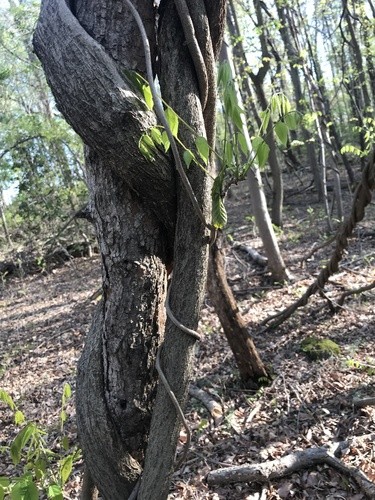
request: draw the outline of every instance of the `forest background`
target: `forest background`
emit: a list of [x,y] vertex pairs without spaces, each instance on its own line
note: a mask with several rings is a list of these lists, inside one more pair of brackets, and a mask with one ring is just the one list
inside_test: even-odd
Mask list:
[[[248,498],[257,494],[270,498],[307,497],[326,498],[339,494],[346,498],[362,498],[367,490],[324,467],[261,487],[241,484],[209,488],[202,479],[215,466],[274,459],[311,445],[327,446],[339,440],[349,443],[343,461],[364,471],[374,480],[373,455],[374,412],[371,407],[352,404],[372,397],[375,366],[373,317],[374,257],[373,205],[367,201],[365,220],[355,220],[349,241],[340,249],[342,261],[339,273],[319,284],[309,312],[298,313],[280,327],[270,317],[298,299],[314,284],[320,269],[328,263],[336,244],[335,233],[346,216],[351,218],[356,185],[362,181],[369,191],[374,187],[365,176],[374,141],[375,69],[373,60],[375,43],[375,9],[371,0],[263,2],[256,0],[229,2],[225,48],[221,54],[235,80],[223,71],[219,73],[218,152],[228,171],[229,184],[247,178],[230,189],[227,199],[227,275],[247,328],[252,335],[265,363],[272,366],[272,385],[258,392],[246,385],[241,368],[233,358],[223,336],[218,347],[215,338],[220,326],[209,303],[202,312],[202,327],[208,339],[198,355],[200,362],[195,383],[220,405],[220,418],[207,417],[204,405],[190,404],[188,417],[197,432],[188,466],[176,477],[170,498],[213,498],[217,497]],[[34,307],[30,295],[42,303],[49,299],[39,290],[56,277],[67,288],[56,291],[54,307],[84,299],[88,316],[97,297],[97,248],[93,228],[86,218],[87,194],[82,144],[57,110],[31,43],[40,3],[12,1],[1,10],[0,43],[0,185],[2,306],[7,337],[2,338],[1,384],[24,411],[43,425],[51,425],[51,415],[59,414],[57,395],[64,389],[41,383],[53,402],[50,415],[42,415],[40,407],[30,403],[34,355],[46,356],[44,363],[55,366],[49,355],[61,356],[66,341],[69,347],[64,369],[53,369],[59,382],[67,378],[74,389],[74,366],[89,318],[78,315],[66,308],[64,323],[78,321],[77,332],[55,325],[52,334],[59,348],[46,349],[52,320],[35,313],[34,319],[41,323],[35,332],[26,319]],[[315,342],[329,338],[327,360],[310,361],[306,356],[312,336]],[[76,456],[67,487],[71,499],[80,485],[80,459]],[[5,448],[18,432],[11,422],[2,437]],[[71,417],[66,432],[74,443],[74,409],[70,406]],[[244,169],[239,168],[252,147],[255,152],[253,162]],[[256,193],[250,176],[261,176],[264,188]],[[2,475],[14,470],[11,461],[6,461]],[[50,446],[57,436],[49,430]],[[258,201],[265,197],[269,211]],[[278,330],[265,331],[270,322]],[[60,487],[67,481],[60,471]],[[213,451],[207,460],[206,447]],[[73,258],[84,257],[77,265]]]

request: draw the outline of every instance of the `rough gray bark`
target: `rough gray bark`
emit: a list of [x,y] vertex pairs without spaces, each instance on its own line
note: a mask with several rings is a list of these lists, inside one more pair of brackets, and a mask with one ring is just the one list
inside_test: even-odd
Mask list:
[[[49,0],[43,3],[34,41],[35,49],[41,61],[60,110],[86,143],[86,168],[93,214],[102,257],[103,283],[103,299],[95,315],[79,365],[77,384],[77,420],[80,438],[87,466],[103,497],[113,500],[128,498],[141,473],[155,393],[156,377],[153,367],[157,349],[162,339],[165,319],[164,308],[166,277],[167,248],[173,245],[172,237],[175,221],[176,194],[173,168],[168,157],[156,152],[157,162],[149,162],[139,153],[138,142],[141,134],[157,120],[119,74],[120,67],[144,72],[143,56],[136,47],[128,44],[128,51],[117,51],[115,40],[123,40],[125,27],[134,38],[138,38],[137,28],[128,13],[118,12],[116,4],[98,0],[88,9],[77,1],[73,10],[91,15],[90,33],[85,31],[64,1]],[[122,21],[111,27],[112,39],[101,39],[105,18],[93,14],[106,11],[110,20],[116,14]],[[149,4],[147,17],[152,18],[153,10]],[[106,46],[99,45],[95,37],[103,43],[108,42]]]
[[[141,198],[146,199],[164,225],[172,231],[174,227],[175,217],[175,200],[174,171],[168,159],[159,151],[155,151],[156,161],[151,163],[139,153],[138,141],[142,134],[157,122],[154,113],[147,110],[145,105],[126,80],[120,69],[126,69],[144,72],[143,56],[137,53],[133,45],[129,45],[125,60],[117,64],[111,56],[111,46],[102,47],[90,34],[84,30],[68,7],[65,1],[45,0],[42,4],[41,12],[34,38],[34,46],[38,56],[42,60],[43,68],[59,109],[70,124],[82,138],[86,145],[92,148],[105,158],[108,164]],[[102,18],[93,14],[102,10],[105,1],[90,2],[91,15],[98,25],[96,29],[101,33]],[[131,26],[134,40],[139,38],[139,33],[129,13],[122,12],[123,23],[116,26]],[[124,33],[117,31],[117,38],[122,40]],[[153,17],[151,4],[148,16]]]

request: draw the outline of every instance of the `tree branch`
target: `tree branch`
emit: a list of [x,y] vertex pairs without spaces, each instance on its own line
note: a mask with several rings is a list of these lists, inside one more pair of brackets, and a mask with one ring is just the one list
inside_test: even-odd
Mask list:
[[368,498],[372,499],[375,498],[375,484],[370,481],[361,471],[346,465],[337,458],[331,454],[324,448],[314,448],[296,452],[272,461],[255,464],[229,467],[210,472],[207,477],[207,481],[209,485],[227,484],[237,482],[251,482],[264,483],[274,479],[279,479],[286,476],[303,469],[315,466],[319,464],[326,464],[332,467],[355,480],[358,485]]
[[49,84],[53,92],[58,107],[66,119],[88,146],[96,151],[116,172],[150,207],[160,220],[172,231],[175,223],[175,185],[173,168],[168,158],[159,150],[154,151],[155,161],[151,163],[139,152],[138,141],[144,132],[156,124],[156,115],[147,109],[145,103],[132,90],[119,73],[114,61],[105,51],[82,27],[69,9],[65,0],[43,0],[40,16],[34,36],[34,48],[41,61]]

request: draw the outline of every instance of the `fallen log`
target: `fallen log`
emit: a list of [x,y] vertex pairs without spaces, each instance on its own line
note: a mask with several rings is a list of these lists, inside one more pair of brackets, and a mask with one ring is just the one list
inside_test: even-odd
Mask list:
[[346,465],[332,454],[325,448],[312,448],[301,451],[298,451],[285,456],[278,459],[261,463],[227,467],[211,471],[207,476],[207,483],[210,485],[220,485],[238,482],[244,482],[249,483],[253,482],[260,483],[265,483],[273,479],[279,479],[303,469],[309,468],[321,464],[326,464],[334,468],[340,472],[354,479],[357,484],[368,498],[375,499],[375,484],[370,481],[367,476],[357,469]]

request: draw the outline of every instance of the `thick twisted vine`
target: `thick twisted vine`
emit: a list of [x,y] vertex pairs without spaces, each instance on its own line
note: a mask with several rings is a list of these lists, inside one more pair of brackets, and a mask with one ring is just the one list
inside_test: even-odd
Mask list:
[[375,149],[374,149],[363,171],[361,180],[355,192],[350,215],[339,228],[336,235],[336,246],[328,264],[321,270],[317,278],[308,288],[302,297],[287,308],[275,315],[269,317],[261,323],[264,325],[270,323],[267,328],[270,329],[277,327],[292,315],[297,309],[306,305],[310,297],[317,292],[322,290],[330,277],[338,271],[339,264],[348,245],[348,238],[351,236],[356,225],[364,218],[366,206],[371,202],[372,196],[372,192],[375,188]]
[[[130,0],[125,0],[136,22],[140,32],[144,49],[146,63],[147,79],[150,87],[154,102],[155,110],[158,118],[164,127],[168,136],[170,143],[177,170],[184,186],[195,210],[203,225],[213,231],[212,225],[206,222],[204,215],[199,205],[188,178],[183,167],[180,155],[176,143],[164,112],[162,101],[156,89],[153,78],[151,55],[147,34],[142,20],[137,10]],[[204,104],[202,107],[206,105],[208,93],[208,80],[206,71],[201,68],[205,68],[202,54],[196,39],[194,32],[194,27],[189,12],[188,8],[184,0],[176,0],[176,4],[180,19],[183,19],[184,33],[191,51],[194,64],[198,76],[201,99]],[[161,381],[171,400],[172,401],[185,429],[187,436],[183,454],[176,466],[177,467],[184,461],[189,450],[191,439],[191,431],[180,405],[167,380],[161,367],[160,360],[162,346],[158,349],[155,365]],[[197,340],[201,339],[200,333],[188,328],[178,321],[171,310],[169,303],[170,293],[170,286],[168,286],[167,296],[165,305],[168,318],[181,330]],[[134,491],[134,497],[136,499],[139,483]]]
[[211,230],[212,228],[211,224],[207,223],[204,215],[200,207],[194,192],[192,188],[183,166],[176,142],[173,135],[165,114],[161,99],[156,89],[153,77],[151,54],[148,38],[143,22],[137,10],[130,0],[125,0],[126,5],[128,6],[137,24],[141,35],[144,51],[146,64],[147,78],[151,91],[154,102],[155,112],[158,118],[162,124],[167,134],[175,162],[176,168],[197,215],[204,226]]
[[207,70],[201,50],[196,36],[193,22],[191,17],[190,12],[185,0],[175,0],[175,3],[182,26],[186,40],[198,79],[198,86],[199,86],[202,109],[206,107],[208,97],[209,85]]

